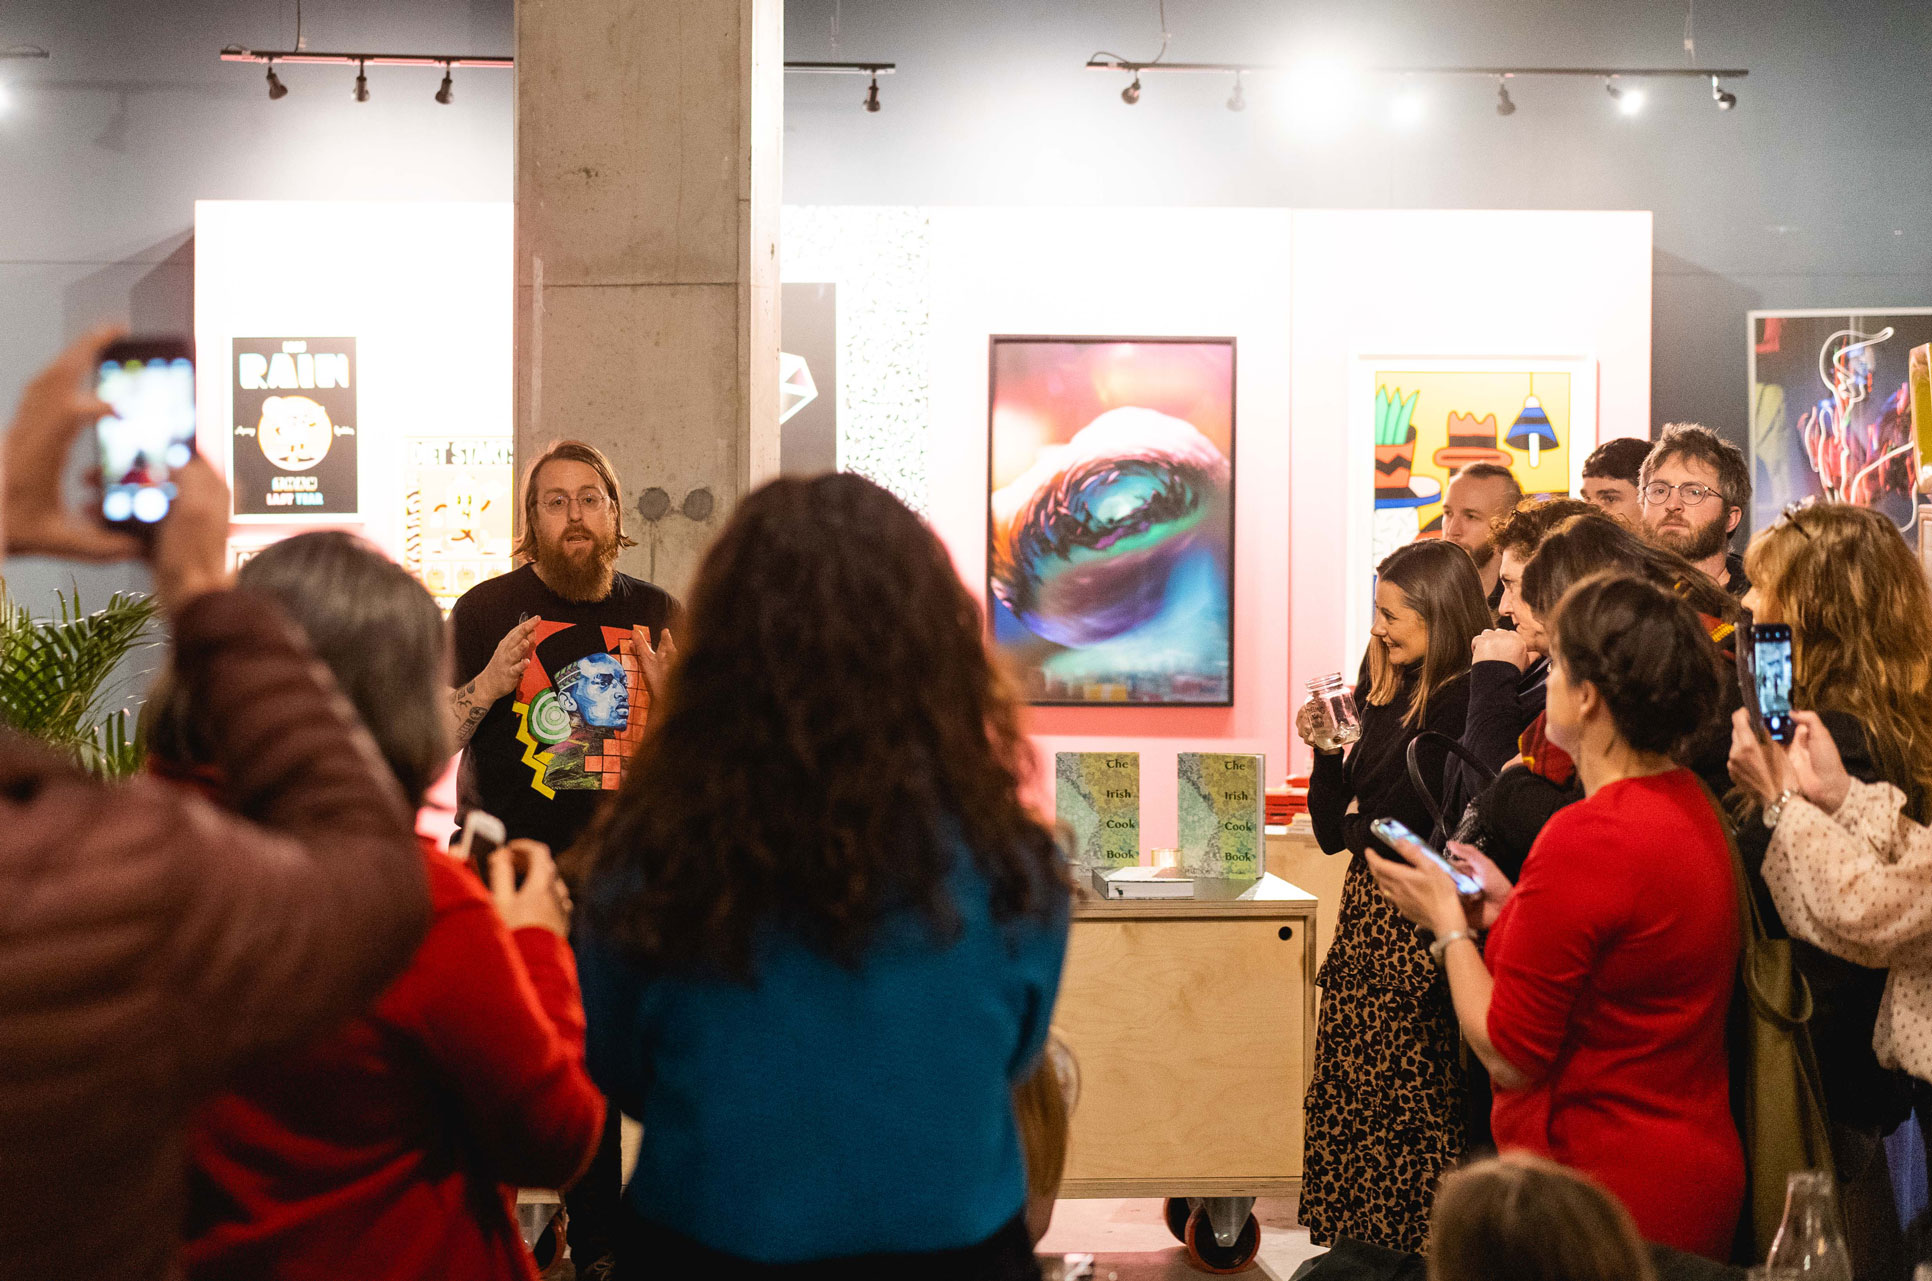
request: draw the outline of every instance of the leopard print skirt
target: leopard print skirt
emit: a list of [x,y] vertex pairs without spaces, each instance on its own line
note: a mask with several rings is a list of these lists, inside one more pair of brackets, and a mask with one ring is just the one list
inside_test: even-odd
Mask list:
[[[1305,1158],[1299,1217],[1314,1244],[1332,1245],[1340,1236],[1410,1253],[1425,1253],[1429,1215],[1437,1181],[1465,1153],[1464,1076],[1457,1026],[1446,983],[1438,979],[1422,994],[1391,984],[1370,970],[1324,966],[1313,1073],[1305,1104]],[[1413,932],[1378,895],[1372,904],[1359,893],[1345,895],[1337,931],[1355,933],[1353,955],[1401,949],[1405,954],[1388,956],[1388,971],[1409,969],[1406,950],[1420,946]]]

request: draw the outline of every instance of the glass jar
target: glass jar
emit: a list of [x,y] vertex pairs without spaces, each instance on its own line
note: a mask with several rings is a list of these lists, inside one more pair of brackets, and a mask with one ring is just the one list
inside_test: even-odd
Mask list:
[[1767,1257],[1767,1268],[1803,1275],[1806,1281],[1852,1281],[1852,1269],[1837,1204],[1834,1179],[1826,1171],[1810,1170],[1791,1173],[1788,1177],[1786,1202],[1782,1220]]
[[1310,699],[1318,708],[1318,722],[1312,737],[1316,747],[1324,751],[1335,751],[1354,743],[1361,737],[1362,727],[1351,689],[1345,684],[1341,673],[1337,672],[1307,682]]

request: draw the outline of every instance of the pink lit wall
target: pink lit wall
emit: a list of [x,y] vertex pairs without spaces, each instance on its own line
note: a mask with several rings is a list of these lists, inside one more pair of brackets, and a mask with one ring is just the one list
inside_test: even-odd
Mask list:
[[997,334],[1229,336],[1237,339],[1235,701],[1229,709],[1035,708],[1029,724],[1044,765],[1040,801],[1050,809],[1051,756],[1055,751],[1133,748],[1141,753],[1143,847],[1174,843],[1175,753],[1192,750],[1265,752],[1271,783],[1306,767],[1306,751],[1291,736],[1292,710],[1305,679],[1329,670],[1353,671],[1360,655],[1346,652],[1348,488],[1358,469],[1349,433],[1351,366],[1359,356],[1589,358],[1597,363],[1599,435],[1649,434],[1650,217],[1648,213],[1307,212],[1227,209],[1062,210],[954,208],[931,210],[931,517],[972,590],[984,594],[988,336]]

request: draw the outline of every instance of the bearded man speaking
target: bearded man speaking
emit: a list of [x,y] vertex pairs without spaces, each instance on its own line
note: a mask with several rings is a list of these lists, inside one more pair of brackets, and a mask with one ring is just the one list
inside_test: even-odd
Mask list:
[[[451,615],[456,687],[451,697],[452,728],[465,753],[459,775],[459,820],[476,808],[501,818],[510,838],[534,838],[560,853],[576,841],[606,795],[613,794],[648,722],[651,688],[676,651],[667,628],[679,614],[678,602],[660,587],[614,570],[620,549],[634,543],[623,534],[620,486],[608,459],[589,443],[554,442],[532,463],[524,480],[518,569],[474,587],[456,602]],[[603,1143],[586,1176],[568,1193],[571,1249],[581,1277],[603,1276],[616,1238],[620,1180],[617,1110],[612,1106]]]

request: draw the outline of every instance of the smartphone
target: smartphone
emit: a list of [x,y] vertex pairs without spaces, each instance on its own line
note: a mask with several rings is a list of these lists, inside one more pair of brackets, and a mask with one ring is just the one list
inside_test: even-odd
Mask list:
[[135,531],[150,530],[166,517],[177,493],[173,475],[193,458],[195,433],[195,372],[190,343],[177,337],[117,341],[104,351],[97,368],[96,393],[114,412],[97,420],[96,431],[101,482],[101,519],[111,527]]
[[1795,724],[1792,714],[1792,698],[1794,674],[1791,628],[1784,624],[1753,624],[1750,638],[1751,660],[1751,688],[1757,717],[1771,740],[1782,744],[1790,742],[1795,735]]
[[506,842],[506,830],[501,820],[481,810],[471,810],[467,816],[459,840],[464,858],[468,859],[485,885],[491,884],[490,862],[492,853]]
[[1381,818],[1371,822],[1370,829],[1375,836],[1394,849],[1399,842],[1412,843],[1427,858],[1449,875],[1462,895],[1468,897],[1480,895],[1483,887],[1479,881],[1454,866],[1439,852],[1432,848],[1403,824],[1392,818]]

